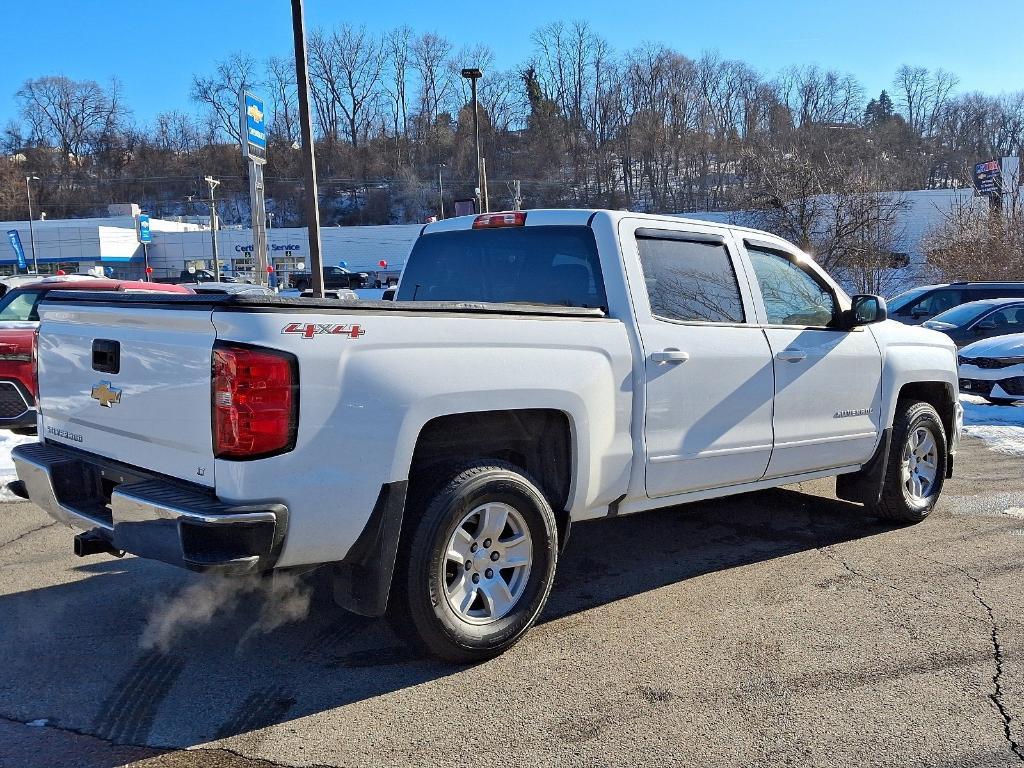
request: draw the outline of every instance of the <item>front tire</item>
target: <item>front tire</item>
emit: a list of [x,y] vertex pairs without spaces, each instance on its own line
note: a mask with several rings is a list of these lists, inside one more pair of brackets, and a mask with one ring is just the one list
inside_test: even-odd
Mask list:
[[459,466],[420,501],[413,499],[408,507],[388,611],[391,624],[404,637],[440,658],[461,663],[480,661],[499,655],[517,642],[536,621],[547,600],[554,578],[558,552],[556,519],[540,488],[520,469],[503,461],[483,460]]
[[906,400],[898,403],[893,425],[893,434],[880,501],[869,506],[870,511],[878,517],[899,522],[916,523],[925,519],[934,507],[942,490],[946,470],[947,452],[946,435],[940,418],[933,406],[926,402]]

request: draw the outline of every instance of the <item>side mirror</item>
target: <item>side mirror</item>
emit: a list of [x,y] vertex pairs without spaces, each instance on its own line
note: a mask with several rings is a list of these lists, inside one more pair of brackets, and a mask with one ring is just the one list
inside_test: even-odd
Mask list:
[[916,307],[911,311],[911,316],[915,318],[928,317],[930,314],[925,308],[921,307]]
[[854,295],[852,299],[852,304],[849,314],[850,321],[848,325],[852,327],[880,322],[886,320],[888,316],[886,303],[883,297],[875,295]]
[[974,325],[973,330],[974,332],[979,334],[991,330],[995,330],[996,326],[994,320],[990,318],[986,318]]

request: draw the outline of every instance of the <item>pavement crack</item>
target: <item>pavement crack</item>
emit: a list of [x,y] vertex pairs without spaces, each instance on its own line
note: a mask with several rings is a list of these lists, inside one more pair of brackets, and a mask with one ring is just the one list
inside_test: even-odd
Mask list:
[[846,560],[835,553],[831,546],[817,547],[817,551],[842,567],[853,576],[867,582],[908,596],[924,604],[934,608],[939,608],[943,607],[941,603],[926,599],[923,595],[896,584],[878,578],[855,568]]
[[0,543],[0,550],[34,533],[56,525],[58,521],[52,520],[48,522],[24,532],[7,541]]
[[994,668],[992,679],[992,691],[988,696],[998,712],[1002,723],[1004,736],[1009,748],[1020,761],[1024,763],[1024,746],[1013,737],[1011,728],[1013,717],[1003,701],[1003,663],[1004,655],[999,633],[999,623],[995,617],[994,610],[981,593],[981,579],[973,574],[965,567],[952,563],[926,558],[933,562],[959,571],[972,584],[971,593],[987,614],[990,631],[990,638]]

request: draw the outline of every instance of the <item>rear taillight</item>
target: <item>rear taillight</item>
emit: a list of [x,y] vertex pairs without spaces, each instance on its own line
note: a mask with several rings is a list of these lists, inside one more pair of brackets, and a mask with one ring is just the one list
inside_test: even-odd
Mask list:
[[232,344],[216,344],[213,353],[213,402],[212,409],[214,454],[219,459],[253,459],[285,452],[294,448],[298,419],[298,369],[296,357],[285,352]]
[[473,224],[473,229],[482,229],[508,227],[524,226],[526,219],[526,212],[522,211],[514,211],[510,212],[503,212],[483,214],[476,217]]
[[35,401],[36,406],[38,410],[38,344],[39,330],[37,326],[32,335],[31,346],[31,365],[32,369],[31,386],[31,393]]

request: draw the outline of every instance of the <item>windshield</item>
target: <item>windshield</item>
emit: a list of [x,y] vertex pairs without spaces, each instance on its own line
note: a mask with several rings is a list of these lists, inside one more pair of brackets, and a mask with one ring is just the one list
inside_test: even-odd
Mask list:
[[38,321],[37,304],[42,291],[12,291],[0,300],[0,321]]
[[596,308],[606,308],[604,285],[592,229],[584,226],[538,226],[443,232],[424,235],[418,239],[409,258],[396,299],[400,301],[473,301],[503,303],[524,303]]
[[893,312],[898,310],[905,306],[912,301],[925,293],[927,289],[923,288],[918,288],[901,293],[887,301],[887,306],[889,311]]
[[931,322],[941,322],[956,326],[964,326],[971,322],[983,313],[991,309],[992,305],[988,303],[972,303],[961,305],[936,315]]

